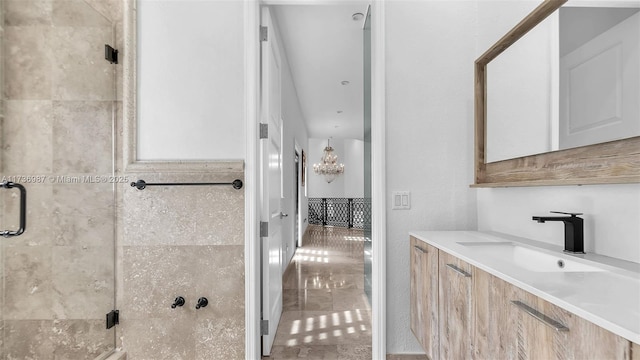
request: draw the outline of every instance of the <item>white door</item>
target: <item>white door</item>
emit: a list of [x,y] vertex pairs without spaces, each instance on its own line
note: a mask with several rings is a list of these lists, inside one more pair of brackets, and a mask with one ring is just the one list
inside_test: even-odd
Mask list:
[[262,337],[262,347],[263,355],[269,355],[271,350],[282,311],[282,274],[283,268],[282,257],[282,217],[287,215],[282,214],[282,162],[281,139],[282,126],[281,119],[281,65],[278,44],[274,35],[269,9],[265,7],[262,11],[261,23],[268,28],[267,40],[261,42],[261,76],[262,80],[261,97],[261,123],[268,125],[268,138],[261,140],[261,221],[268,223],[268,236],[261,239],[262,273],[262,320],[268,322],[268,333]]
[[561,149],[621,139],[639,135],[640,129],[640,12],[630,17],[566,55],[560,59],[560,120],[559,143]]

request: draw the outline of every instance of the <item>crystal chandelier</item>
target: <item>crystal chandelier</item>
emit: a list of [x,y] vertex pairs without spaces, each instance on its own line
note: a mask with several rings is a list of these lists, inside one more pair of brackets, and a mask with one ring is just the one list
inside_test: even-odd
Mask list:
[[331,183],[336,177],[344,172],[344,165],[336,163],[338,159],[337,155],[333,154],[334,149],[330,145],[328,138],[327,145],[324,150],[324,153],[321,159],[321,163],[313,165],[314,172],[319,175],[324,175],[327,183]]

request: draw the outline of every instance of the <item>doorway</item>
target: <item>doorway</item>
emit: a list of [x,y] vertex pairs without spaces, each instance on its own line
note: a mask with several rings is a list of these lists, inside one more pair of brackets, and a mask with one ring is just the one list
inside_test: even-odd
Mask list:
[[[356,339],[351,335],[358,334],[357,344],[365,346],[364,354],[371,354],[371,339],[370,302],[364,294],[364,267],[363,230],[348,229],[344,235],[339,228],[314,229],[309,234],[322,243],[306,246],[304,236],[302,248],[298,248],[290,264],[289,245],[297,244],[299,204],[299,155],[294,147],[289,148],[286,144],[289,136],[304,144],[310,154],[322,153],[326,138],[334,139],[332,144],[348,163],[349,172],[339,177],[312,174],[306,181],[309,197],[323,198],[325,203],[349,205],[342,210],[349,219],[354,219],[346,213],[354,210],[352,204],[362,204],[365,196],[364,189],[372,182],[364,180],[364,157],[364,124],[365,104],[364,97],[365,77],[364,58],[370,58],[370,51],[364,56],[367,46],[365,26],[368,12],[368,2],[355,2],[350,4],[314,5],[266,5],[261,8],[261,125],[269,127],[261,144],[271,143],[278,129],[292,129],[298,127],[298,131],[282,132],[280,152],[267,154],[262,146],[262,221],[268,221],[268,235],[262,242],[262,325],[266,331],[262,338],[262,355],[270,355],[272,344],[282,346],[289,340],[277,340],[282,329],[277,324],[283,317],[293,324],[302,320],[289,318],[300,315],[295,310],[309,310],[308,304],[287,306],[304,294],[305,299],[316,290],[327,290],[311,302],[326,301],[319,306],[328,313],[318,314],[318,318],[339,316],[338,311],[361,311],[358,316],[363,322],[357,327],[337,328],[329,335],[321,331],[316,334],[306,333],[304,341],[296,338],[294,346],[314,344],[331,345],[348,345]],[[287,189],[287,179],[282,177],[281,201],[277,205],[271,190],[278,188],[270,182],[277,179],[270,171],[278,158],[278,168],[286,168],[280,161],[294,157],[295,178]],[[290,241],[285,230],[278,233],[279,238],[272,237],[273,214],[280,214],[279,226],[293,226]],[[308,267],[314,273],[292,275],[292,267],[307,269],[307,259],[323,263]],[[350,305],[358,304],[356,308],[345,308],[344,296],[352,298],[362,296],[362,301],[349,301]],[[295,212],[294,223],[287,223],[286,212]],[[286,256],[275,256],[274,252],[278,247],[277,243]],[[339,260],[353,256],[355,260],[344,263]],[[327,256],[305,256],[306,252],[322,254]],[[358,209],[360,217],[372,214]],[[263,209],[268,197],[270,206],[268,210]],[[331,324],[346,324],[346,318]],[[283,281],[275,281],[275,276],[284,276]],[[350,228],[353,221],[345,221],[344,225]],[[269,259],[283,259],[277,264]],[[275,203],[280,210],[271,209]],[[346,249],[348,254],[337,254]],[[277,292],[274,287],[282,283]]]
[[[257,155],[258,146],[253,139],[258,138],[258,128],[255,124],[259,121],[259,55],[259,33],[252,31],[260,25],[259,17],[261,5],[287,5],[334,4],[334,2],[318,1],[319,2],[267,0],[261,3],[246,0],[246,16],[247,69],[246,106],[247,134],[247,164],[245,176],[247,183],[253,183],[253,187],[247,186],[246,199],[246,275],[247,333],[246,342],[247,358],[260,358],[260,306],[259,302],[260,286],[255,281],[260,278],[258,243],[256,239],[259,235],[258,215],[255,210],[260,201],[257,183],[259,179]],[[383,238],[386,231],[385,223],[384,138],[384,38],[384,2],[375,2],[372,7],[371,46],[372,59],[371,68],[372,77],[371,106],[371,160],[372,226],[371,230],[372,246],[372,315],[372,358],[382,358],[386,352],[385,317],[385,248],[384,241],[375,241]],[[315,155],[303,148],[304,152],[312,159]]]

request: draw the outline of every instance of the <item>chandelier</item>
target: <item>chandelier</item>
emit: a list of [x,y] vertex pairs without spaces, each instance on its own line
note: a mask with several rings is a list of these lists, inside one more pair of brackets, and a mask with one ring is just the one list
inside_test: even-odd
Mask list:
[[338,159],[337,155],[333,154],[334,149],[330,145],[328,138],[327,145],[324,150],[324,153],[321,159],[321,163],[312,165],[316,174],[325,176],[325,180],[329,183],[336,179],[336,177],[344,172],[344,165],[336,163]]

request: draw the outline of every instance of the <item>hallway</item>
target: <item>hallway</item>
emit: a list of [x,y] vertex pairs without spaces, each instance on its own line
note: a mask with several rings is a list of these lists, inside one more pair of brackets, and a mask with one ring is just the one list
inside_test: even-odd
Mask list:
[[283,277],[283,311],[276,335],[271,356],[265,359],[367,359],[371,359],[371,310],[364,291],[364,252],[364,238],[362,230],[318,226],[310,225],[303,239],[303,246],[298,248]]

